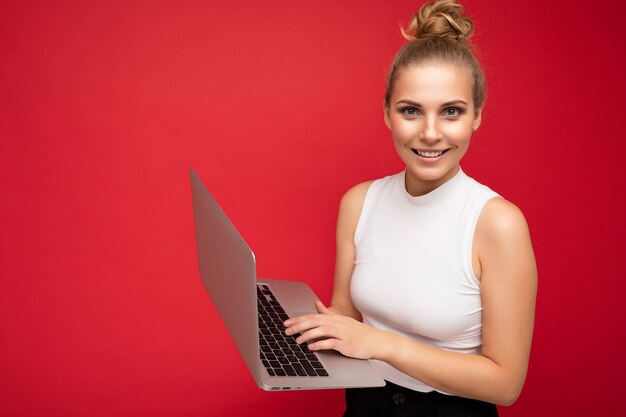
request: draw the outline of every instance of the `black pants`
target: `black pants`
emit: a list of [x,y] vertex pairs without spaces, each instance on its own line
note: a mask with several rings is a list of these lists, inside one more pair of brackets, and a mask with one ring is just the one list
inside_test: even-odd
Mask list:
[[435,391],[427,393],[418,392],[387,382],[386,387],[374,388],[360,388],[346,389],[346,410],[343,417],[456,417],[498,417],[498,412],[496,406],[487,402],[442,394]]

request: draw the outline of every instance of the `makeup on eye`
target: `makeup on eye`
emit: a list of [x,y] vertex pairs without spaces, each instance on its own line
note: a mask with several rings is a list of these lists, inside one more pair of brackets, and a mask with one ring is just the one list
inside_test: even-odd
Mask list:
[[[466,109],[459,107],[449,107],[444,109],[441,115],[443,118],[450,119],[455,119],[464,114]],[[417,107],[413,106],[403,106],[398,108],[398,112],[408,117],[416,117],[420,115],[421,111]]]
[[[464,100],[460,100],[452,100],[441,103],[438,106],[439,117],[450,120],[454,120],[466,113],[467,104]],[[404,98],[406,99],[401,99],[396,102],[396,111],[406,117],[413,118],[421,116],[427,112],[421,104],[415,101]]]
[[405,115],[405,116],[414,117],[419,115],[419,110],[415,107],[409,106],[406,106],[399,108],[399,112]]
[[451,108],[446,108],[443,113],[444,117],[449,118],[456,118],[464,114],[465,110],[465,109],[457,107],[449,107]]

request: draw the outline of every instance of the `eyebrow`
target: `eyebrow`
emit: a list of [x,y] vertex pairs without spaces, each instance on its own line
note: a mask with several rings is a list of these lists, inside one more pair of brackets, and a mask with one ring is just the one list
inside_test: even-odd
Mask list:
[[[445,107],[453,105],[457,105],[461,104],[467,106],[467,103],[463,100],[460,99],[451,101],[443,103],[442,103],[441,107]],[[419,108],[423,107],[419,103],[406,99],[401,99],[396,102],[396,104],[408,104]]]

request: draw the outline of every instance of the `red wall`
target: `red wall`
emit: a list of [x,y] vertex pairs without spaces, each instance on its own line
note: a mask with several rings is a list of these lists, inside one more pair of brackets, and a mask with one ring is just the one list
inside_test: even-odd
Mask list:
[[[341,415],[342,391],[268,393],[256,389],[201,284],[197,272],[188,171],[194,166],[257,254],[260,276],[306,281],[328,302],[332,284],[335,216],[340,196],[351,185],[402,170],[380,111],[386,70],[401,42],[398,25],[407,22],[416,2],[345,1],[263,2],[244,0],[223,2],[89,1],[3,1],[0,13],[0,415],[197,416]],[[614,0],[592,7],[590,2],[466,0],[490,85],[482,126],[463,164],[464,170],[518,205],[527,215],[536,251],[540,279],[535,336],[527,384],[517,404],[500,410],[502,416],[556,416],[611,415],[621,408],[626,370],[624,358],[624,191],[623,156],[626,151],[624,128],[624,2]]]

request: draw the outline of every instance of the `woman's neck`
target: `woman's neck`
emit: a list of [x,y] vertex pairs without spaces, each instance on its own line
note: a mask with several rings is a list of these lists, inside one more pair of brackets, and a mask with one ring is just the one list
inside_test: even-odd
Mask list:
[[405,186],[407,193],[414,197],[422,196],[431,192],[451,179],[459,172],[460,166],[458,165],[446,173],[443,177],[433,180],[427,180],[416,178],[408,170],[405,170]]

